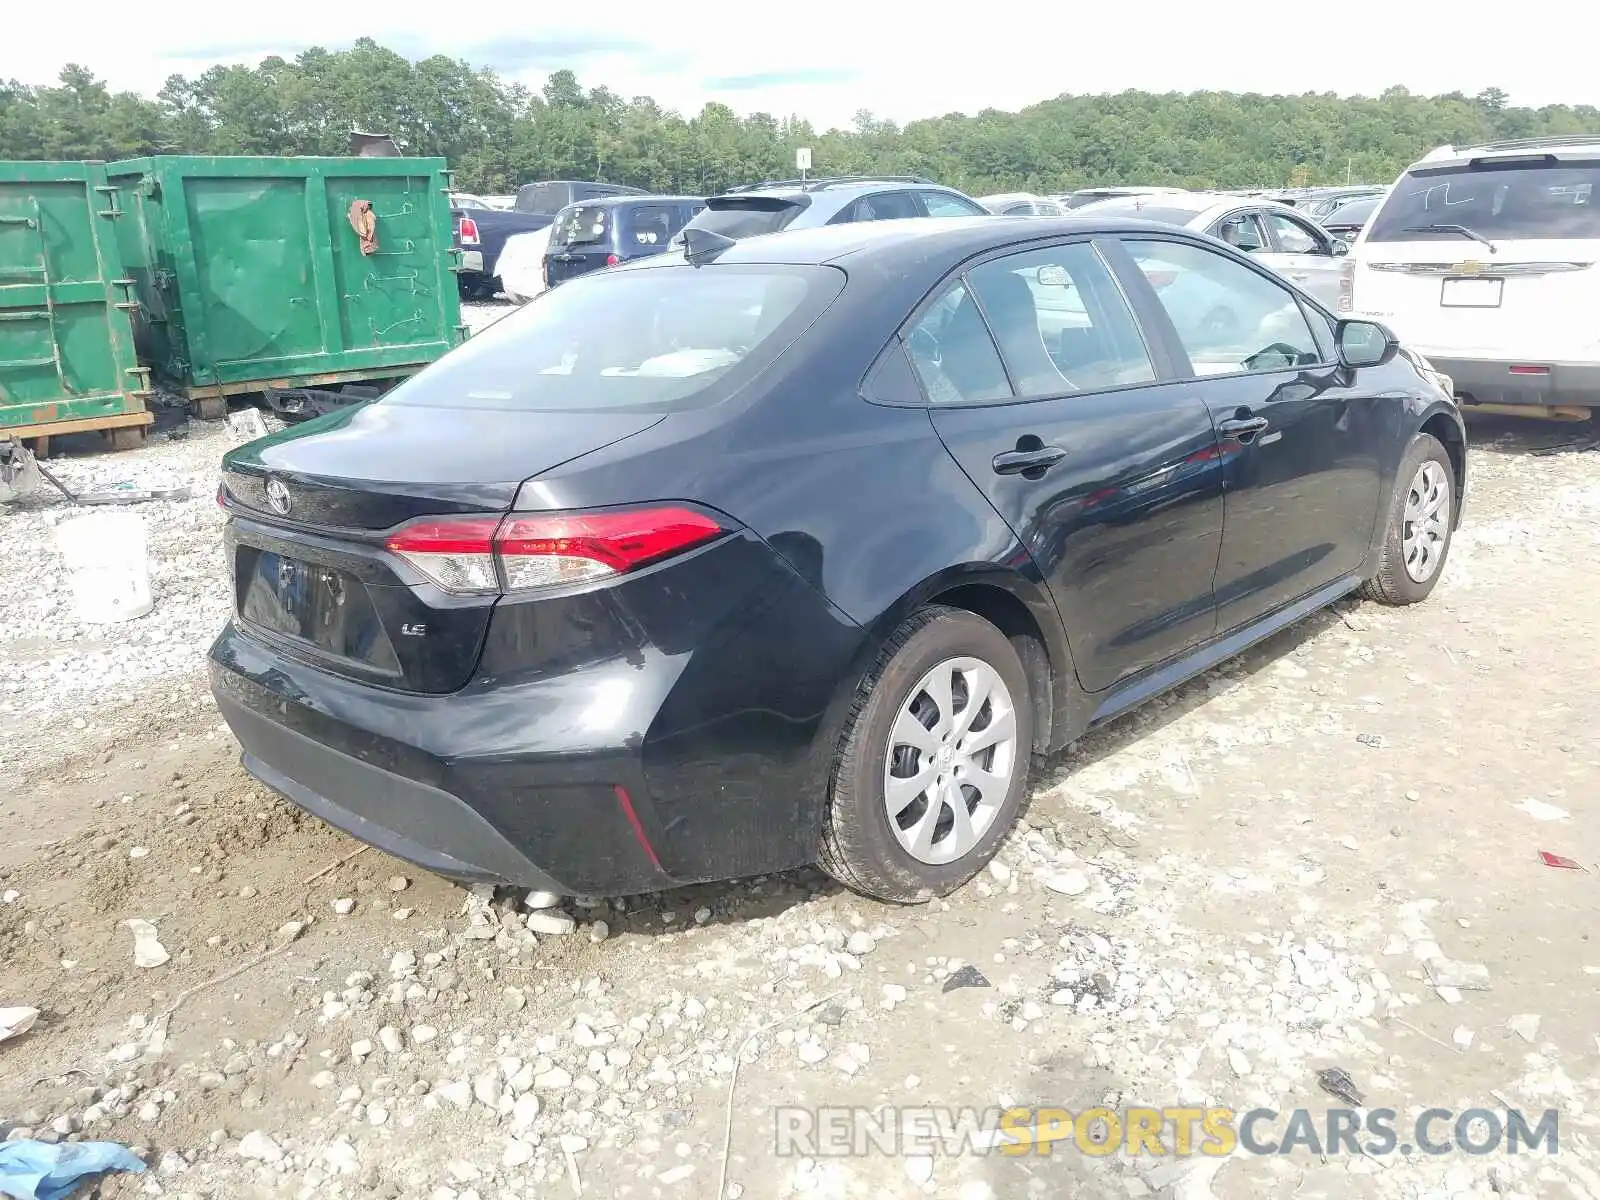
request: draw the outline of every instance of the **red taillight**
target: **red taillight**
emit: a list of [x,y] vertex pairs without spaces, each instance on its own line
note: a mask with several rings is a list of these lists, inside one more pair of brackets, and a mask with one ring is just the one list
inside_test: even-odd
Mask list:
[[609,267],[618,265],[621,260],[617,254],[608,254],[607,256],[605,265]]
[[524,591],[585,582],[620,574],[702,544],[726,532],[714,519],[684,508],[664,507],[579,514],[514,514],[504,517],[428,518],[403,527],[386,540],[387,549],[400,555],[446,591],[471,594]]
[[479,245],[479,234],[475,220],[469,217],[461,217],[458,229],[460,242],[464,245]]
[[1513,375],[1532,376],[1545,376],[1550,374],[1550,367],[1546,365],[1511,365],[1508,372]]
[[219,508],[226,509],[226,484],[220,481],[216,495],[216,501]]

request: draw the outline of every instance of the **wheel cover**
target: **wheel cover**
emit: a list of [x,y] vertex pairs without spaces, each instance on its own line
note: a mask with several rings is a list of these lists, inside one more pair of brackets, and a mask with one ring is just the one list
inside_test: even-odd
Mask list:
[[987,834],[1009,792],[1017,765],[1016,709],[1010,691],[997,670],[979,658],[961,657],[943,661],[926,673],[904,699],[888,739],[883,793],[889,827],[903,849],[916,860],[931,865],[944,865],[962,858]]
[[1435,575],[1442,561],[1449,534],[1448,522],[1451,511],[1451,485],[1447,473],[1437,462],[1430,460],[1420,466],[1409,485],[1403,514],[1402,549],[1406,573],[1416,583],[1425,583]]

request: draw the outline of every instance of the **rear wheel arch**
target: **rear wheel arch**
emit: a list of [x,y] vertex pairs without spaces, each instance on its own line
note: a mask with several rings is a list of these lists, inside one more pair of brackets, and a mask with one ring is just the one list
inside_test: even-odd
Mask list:
[[1071,671],[1070,665],[1058,661],[1035,614],[1026,603],[1013,592],[992,581],[962,582],[928,596],[919,607],[934,605],[966,611],[987,621],[1001,631],[1013,645],[1028,675],[1030,699],[1035,713],[1033,750],[1045,754],[1052,747],[1051,734],[1055,710],[1055,690],[1061,670]]

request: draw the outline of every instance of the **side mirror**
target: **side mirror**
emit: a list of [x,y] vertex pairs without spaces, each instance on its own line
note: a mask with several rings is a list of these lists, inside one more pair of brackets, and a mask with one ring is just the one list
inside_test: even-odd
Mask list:
[[1342,257],[1348,255],[1350,248],[1348,243],[1340,239],[1335,238],[1331,244],[1331,254],[1335,257]]
[[1384,325],[1374,322],[1348,319],[1340,321],[1336,329],[1336,337],[1340,362],[1344,366],[1350,368],[1376,367],[1386,362],[1398,351],[1399,343],[1394,334]]

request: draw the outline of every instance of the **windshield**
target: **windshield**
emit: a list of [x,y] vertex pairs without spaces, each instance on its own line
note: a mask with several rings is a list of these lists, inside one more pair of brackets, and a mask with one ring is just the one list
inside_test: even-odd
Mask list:
[[569,282],[470,338],[466,343],[384,396],[377,404],[553,412],[608,411],[667,412],[710,405],[727,396],[771,362],[841,292],[846,278],[837,268],[729,265],[695,268],[686,266],[594,273]]
[[570,245],[607,242],[611,215],[607,206],[575,206],[561,211],[553,223],[549,242],[552,248]]
[[1439,168],[1413,168],[1396,184],[1366,233],[1368,242],[1401,241],[1462,241],[1460,226],[1487,240],[1600,238],[1600,163],[1564,163],[1546,158],[1537,163],[1493,161]]
[[707,230],[736,240],[779,231],[791,223],[810,202],[806,197],[745,196],[716,198],[689,222],[687,227]]

